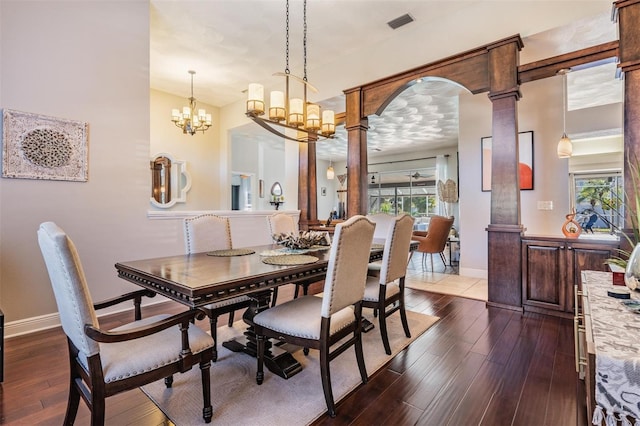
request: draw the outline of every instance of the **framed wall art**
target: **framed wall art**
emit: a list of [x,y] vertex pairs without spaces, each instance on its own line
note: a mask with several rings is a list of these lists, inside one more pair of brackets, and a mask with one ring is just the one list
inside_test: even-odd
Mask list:
[[2,142],[3,151],[2,164],[2,176],[7,178],[40,179],[74,181],[88,181],[88,123],[7,109],[4,109],[2,115],[3,119]]
[[[534,166],[533,143],[533,131],[519,132],[518,138],[519,142],[519,168],[520,190],[534,190]],[[481,188],[483,192],[491,191],[491,169],[492,147],[492,137],[483,137],[481,140]]]

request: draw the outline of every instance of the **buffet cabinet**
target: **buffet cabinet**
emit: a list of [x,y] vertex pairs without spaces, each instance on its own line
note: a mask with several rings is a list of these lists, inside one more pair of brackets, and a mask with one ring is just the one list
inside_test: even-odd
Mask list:
[[570,318],[574,317],[574,285],[580,288],[581,274],[582,270],[607,271],[609,267],[604,262],[609,258],[617,255],[619,240],[601,240],[586,238],[573,239],[558,237],[534,236],[527,236],[522,238],[522,300],[523,310]]

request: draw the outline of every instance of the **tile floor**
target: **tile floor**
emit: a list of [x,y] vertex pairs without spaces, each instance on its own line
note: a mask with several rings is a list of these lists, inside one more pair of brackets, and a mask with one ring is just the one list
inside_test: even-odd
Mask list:
[[450,294],[467,298],[486,301],[488,297],[487,280],[479,278],[460,276],[456,267],[447,266],[445,269],[441,259],[438,255],[434,255],[434,271],[431,271],[430,261],[427,254],[426,262],[426,266],[423,270],[421,253],[415,253],[412,257],[407,269],[407,274],[405,284],[407,288],[412,288],[437,293]]

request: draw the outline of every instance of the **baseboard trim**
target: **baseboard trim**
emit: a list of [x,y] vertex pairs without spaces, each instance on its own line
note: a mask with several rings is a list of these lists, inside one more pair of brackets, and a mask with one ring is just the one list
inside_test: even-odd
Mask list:
[[[50,314],[27,318],[15,321],[5,323],[5,339],[16,337],[54,328],[61,326],[59,314],[57,312]],[[105,311],[98,315],[98,318],[106,317],[118,313],[133,311],[133,307],[127,307],[129,308],[124,308]],[[169,301],[163,298],[159,300],[144,304],[143,306],[150,306],[168,302]]]

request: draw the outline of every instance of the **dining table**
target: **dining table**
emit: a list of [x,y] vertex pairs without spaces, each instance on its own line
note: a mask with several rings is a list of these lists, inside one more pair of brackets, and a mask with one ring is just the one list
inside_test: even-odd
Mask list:
[[[255,357],[257,352],[256,336],[253,330],[253,317],[258,313],[269,308],[272,289],[287,284],[325,278],[330,256],[330,246],[316,247],[302,251],[293,251],[274,244],[189,254],[119,262],[115,264],[118,277],[159,294],[193,309],[212,303],[242,295],[251,297],[251,305],[243,314],[243,321],[248,325],[243,337],[223,342],[223,346],[235,352],[243,352]],[[291,354],[269,341],[265,353],[265,365],[274,373],[286,379],[301,371],[302,366]],[[371,245],[369,260],[373,262],[382,259],[384,245],[380,242],[375,242]],[[410,250],[416,250],[418,243],[412,241]]]

